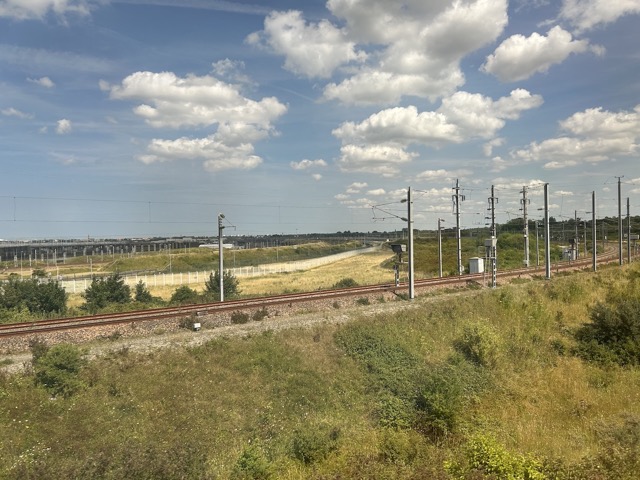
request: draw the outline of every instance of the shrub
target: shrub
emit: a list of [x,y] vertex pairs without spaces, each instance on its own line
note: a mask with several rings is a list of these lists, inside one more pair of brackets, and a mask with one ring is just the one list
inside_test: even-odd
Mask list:
[[602,303],[596,305],[591,309],[590,316],[591,322],[584,325],[577,331],[575,336],[578,341],[577,354],[584,359],[600,363],[615,363],[621,365],[640,365],[640,298],[620,299],[618,303],[610,306]]
[[233,480],[266,480],[273,478],[274,472],[269,462],[260,449],[254,446],[250,446],[245,448],[234,466],[231,476]]
[[35,361],[34,366],[36,384],[44,386],[53,396],[61,395],[65,397],[69,397],[82,388],[84,384],[78,375],[87,362],[84,356],[84,352],[77,347],[67,344],[59,344],[50,348]]
[[189,287],[184,285],[177,288],[172,295],[170,299],[169,303],[173,305],[179,305],[194,304],[198,302],[199,296],[197,292]]
[[49,281],[39,277],[33,277],[29,279],[22,279],[12,274],[8,280],[0,289],[0,307],[7,310],[19,310],[25,308],[31,313],[59,313],[64,312],[66,308],[67,294],[63,287],[56,281]]
[[481,323],[474,323],[464,326],[462,336],[458,339],[454,341],[454,348],[458,351],[469,361],[479,366],[488,367],[495,367],[497,363],[499,354],[499,340],[495,330],[488,325]]
[[358,283],[352,278],[342,278],[342,279],[335,283],[332,288],[336,289],[345,288],[350,288],[358,286]]
[[419,438],[416,438],[417,434],[411,431],[399,431],[387,429],[384,430],[380,444],[380,451],[382,459],[387,462],[402,465],[408,465],[412,463],[418,454],[418,446]]
[[265,306],[253,313],[252,318],[255,321],[260,321],[268,317],[268,312]]
[[80,295],[85,299],[85,303],[82,308],[92,313],[95,313],[113,303],[120,304],[130,303],[131,299],[131,290],[129,286],[124,283],[124,279],[119,273],[115,273],[105,278],[94,277],[90,286]]
[[136,302],[145,303],[149,303],[153,301],[153,297],[143,281],[141,279],[135,286],[134,298]]
[[[239,282],[235,276],[228,270],[223,272],[223,291],[225,299],[237,297],[242,292],[239,288]],[[214,299],[219,300],[220,298],[220,273],[216,270],[215,272],[210,274],[209,279],[205,281],[205,295]]]
[[248,322],[249,320],[249,316],[250,315],[245,312],[237,311],[235,311],[231,313],[231,323],[236,324],[244,324]]
[[337,448],[340,433],[339,429],[331,427],[327,425],[322,424],[320,425],[309,425],[307,428],[295,430],[291,445],[291,452],[293,457],[306,464],[312,464],[325,458],[333,451]]
[[512,453],[490,436],[478,434],[472,437],[467,443],[462,461],[446,462],[445,468],[455,479],[478,478],[494,478],[508,480],[542,480],[547,478],[543,471],[543,464],[535,458]]
[[454,357],[447,363],[434,365],[424,369],[418,383],[416,403],[417,415],[416,428],[434,440],[438,440],[458,431],[464,408],[481,392],[489,386],[489,379],[484,370],[459,357]]

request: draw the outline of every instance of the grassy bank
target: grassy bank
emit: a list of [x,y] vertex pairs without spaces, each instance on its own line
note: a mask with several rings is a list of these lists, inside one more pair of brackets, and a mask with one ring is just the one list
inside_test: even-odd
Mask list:
[[340,326],[328,325],[243,338],[218,339],[199,347],[165,350],[143,355],[123,349],[88,363],[77,375],[80,387],[73,395],[52,397],[48,390],[36,384],[32,373],[0,377],[0,478],[506,478],[636,478],[640,454],[640,370],[587,363],[573,355],[576,329],[589,319],[590,307],[615,293],[640,296],[640,270],[636,266],[602,270],[596,275],[586,273],[474,292],[419,300],[401,313],[375,315]]

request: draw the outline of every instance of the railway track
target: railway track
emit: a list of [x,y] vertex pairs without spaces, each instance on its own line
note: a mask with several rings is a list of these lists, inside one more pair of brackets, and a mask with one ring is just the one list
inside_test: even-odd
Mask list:
[[[289,305],[321,300],[327,300],[391,292],[400,294],[408,288],[406,282],[396,286],[392,284],[381,284],[332,290],[322,290],[313,292],[289,294],[213,303],[143,310],[111,314],[103,314],[0,325],[0,339],[14,337],[104,326],[111,326],[156,320],[173,319],[177,320],[185,317],[209,315],[238,311],[272,307],[282,305]],[[486,283],[488,275],[481,273],[439,278],[421,279],[414,282],[415,289],[451,287],[473,283]],[[524,276],[544,275],[545,267],[529,267],[498,272],[498,279],[504,280],[508,278]],[[591,266],[591,258],[569,262],[561,262],[555,265],[554,271],[582,269]],[[608,252],[598,257],[600,264],[611,262],[617,258],[615,252]]]

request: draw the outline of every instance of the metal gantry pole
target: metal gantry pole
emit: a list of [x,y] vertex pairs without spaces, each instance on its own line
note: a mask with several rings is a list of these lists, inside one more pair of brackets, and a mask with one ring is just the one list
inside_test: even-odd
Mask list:
[[622,211],[621,188],[621,177],[617,177],[618,179],[618,238],[619,265],[623,265],[622,241],[622,235],[623,237],[622,230],[623,230],[622,225]]
[[441,223],[442,219],[438,217],[438,232],[437,236],[438,240],[438,251],[439,271],[439,278],[443,278],[442,257],[442,240]]
[[631,198],[627,197],[627,263],[630,264],[631,262],[631,228],[630,205],[630,199]]
[[596,223],[596,193],[594,190],[592,193],[592,254],[593,272],[597,271],[597,246]]
[[408,264],[409,286],[409,300],[414,299],[415,295],[414,272],[414,254],[413,231],[412,205],[411,194],[411,187],[409,187],[407,192],[408,216],[408,258],[409,266]]
[[459,194],[459,182],[457,178],[456,182],[455,195],[452,196],[454,203],[456,219],[456,229],[457,251],[457,261],[458,275],[462,275],[463,271],[462,260],[461,233],[460,224],[460,201],[464,201],[464,196]]
[[544,187],[544,220],[545,242],[545,273],[546,279],[551,279],[551,269],[550,246],[550,239],[549,216],[549,193],[548,188],[549,184],[545,182]]
[[523,232],[524,238],[524,266],[528,268],[529,266],[529,242],[528,221],[528,217],[527,206],[528,202],[527,195],[527,187],[523,186],[522,193],[523,197],[521,201],[522,205],[524,226]]
[[224,228],[222,225],[222,221],[225,217],[223,213],[219,213],[218,218],[218,235],[219,257],[219,280],[220,298],[220,302],[224,302],[224,283],[223,276],[224,278],[223,269],[223,238],[222,233]]

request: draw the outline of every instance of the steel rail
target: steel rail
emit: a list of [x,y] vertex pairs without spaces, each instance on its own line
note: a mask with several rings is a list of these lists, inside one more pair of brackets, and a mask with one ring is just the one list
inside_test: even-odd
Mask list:
[[[379,284],[339,289],[318,290],[314,292],[296,293],[231,301],[170,307],[106,314],[89,315],[85,316],[6,324],[0,325],[0,338],[23,335],[121,324],[172,318],[178,319],[192,315],[205,315],[254,308],[264,308],[277,305],[298,303],[391,291],[397,294],[408,287],[405,282],[397,286],[393,284]],[[486,278],[484,273],[415,280],[415,288],[421,288],[463,284],[484,281]],[[535,275],[537,271],[543,272],[543,267],[527,267],[499,272],[497,277],[504,278],[526,275]],[[556,270],[571,270],[588,267],[591,263],[590,259],[557,262]],[[618,256],[613,251],[599,256],[600,263],[609,263]]]

